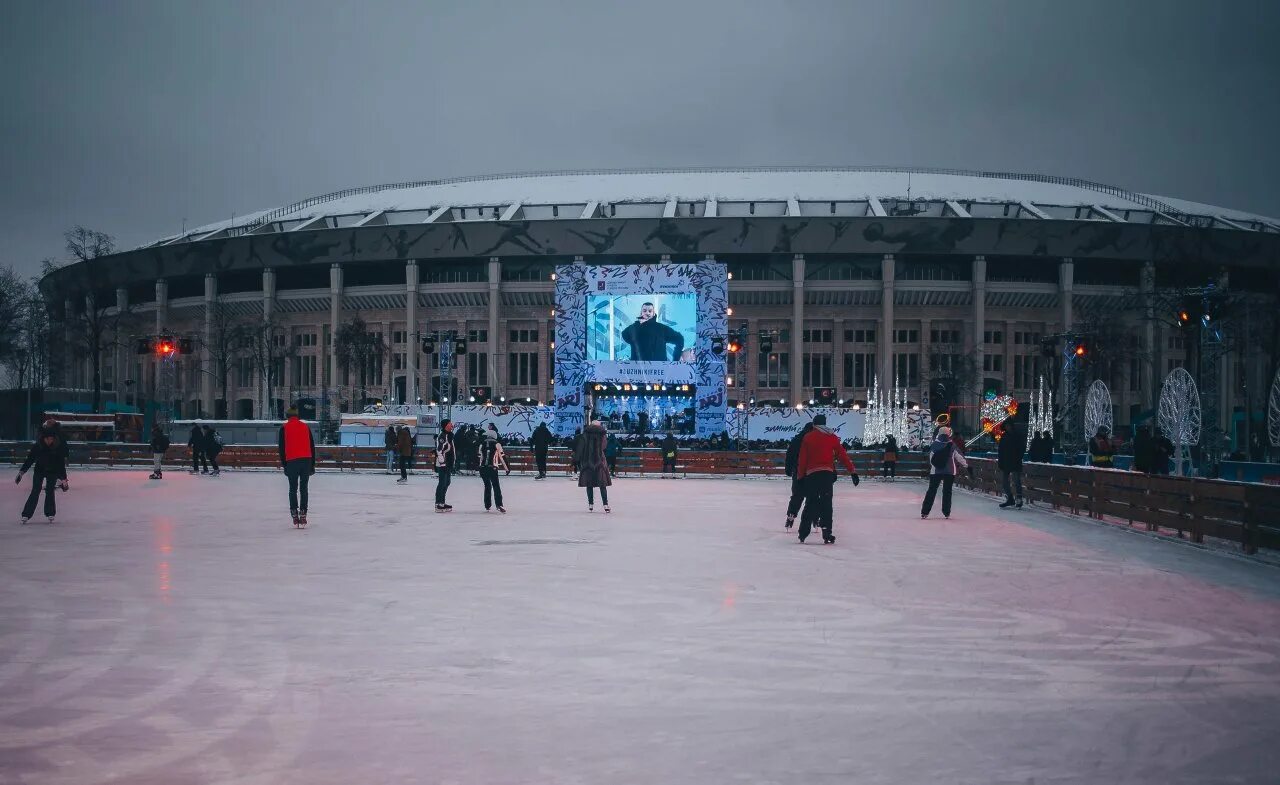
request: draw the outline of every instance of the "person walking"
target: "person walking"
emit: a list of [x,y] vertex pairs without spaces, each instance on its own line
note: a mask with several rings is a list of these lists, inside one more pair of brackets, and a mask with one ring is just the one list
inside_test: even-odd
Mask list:
[[192,463],[192,468],[189,472],[193,474],[208,472],[208,463],[203,451],[204,439],[203,432],[199,424],[194,424],[190,432],[187,446],[189,446]]
[[164,456],[170,445],[170,440],[159,424],[153,424],[149,442],[152,455],[153,471],[148,479],[163,479],[162,465]]
[[[1023,432],[1016,426],[1008,428],[998,444],[997,453],[997,464],[1002,474],[1003,487],[1006,497],[1005,502],[998,506],[1002,508],[1016,507],[1020,510],[1024,505],[1022,477],[1023,451],[1025,440]],[[1014,492],[1016,487],[1016,504]]]
[[223,444],[222,436],[210,425],[207,424],[203,426],[203,451],[208,460],[211,469],[210,473],[212,477],[220,475],[220,469],[217,463],[217,456],[221,451]]
[[307,515],[309,500],[309,477],[315,473],[315,452],[314,437],[308,425],[300,419],[297,408],[291,407],[286,412],[287,418],[280,428],[278,434],[278,447],[280,462],[289,483],[288,498],[293,523],[298,529],[308,525]]
[[478,449],[479,473],[484,485],[484,506],[486,511],[491,510],[491,504],[496,505],[497,512],[505,514],[499,472],[504,469],[509,474],[510,470],[507,465],[504,451],[495,425],[490,423]]
[[539,424],[533,433],[530,440],[533,450],[537,473],[535,479],[546,479],[548,449],[553,437],[545,422]]
[[619,456],[621,448],[620,444],[616,436],[613,432],[608,432],[605,447],[605,454],[608,467],[611,476],[616,476],[617,472],[617,460]]
[[804,438],[814,427],[812,422],[808,422],[802,428],[791,440],[788,446],[784,461],[784,474],[791,479],[791,485],[784,528],[789,530],[793,527],[795,519],[804,503],[805,496],[804,485],[801,477],[798,473],[799,452]]
[[386,474],[393,474],[396,466],[399,454],[398,443],[398,433],[395,425],[388,425],[384,435],[384,441],[386,464]]
[[859,477],[856,467],[836,434],[827,428],[825,414],[817,414],[812,419],[813,428],[802,439],[797,461],[796,473],[801,478],[805,488],[805,502],[799,530],[799,540],[803,543],[813,528],[822,528],[824,544],[833,544],[836,538],[833,533],[833,489],[836,478],[835,464],[837,459],[847,468],[856,487],[859,483]]
[[435,441],[435,467],[438,479],[435,494],[435,508],[437,512],[447,512],[453,510],[452,506],[446,503],[447,491],[451,481],[451,473],[456,459],[452,420],[446,419],[441,422]]
[[594,489],[599,488],[604,512],[611,512],[606,489],[612,484],[605,454],[606,431],[601,423],[597,420],[591,422],[582,433],[576,449],[575,463],[579,471],[578,486],[586,489],[589,513],[594,510]]
[[950,427],[944,427],[939,430],[929,450],[929,460],[930,468],[928,489],[922,503],[921,518],[927,519],[932,509],[939,487],[942,487],[942,511],[945,518],[949,518],[952,507],[952,492],[955,475],[958,468],[968,468],[968,464],[963,453],[955,447]]
[[408,471],[413,451],[413,436],[406,425],[400,424],[397,429],[395,447],[400,475],[397,484],[408,484]]
[[887,437],[883,452],[882,463],[882,479],[888,480],[892,479],[896,479],[896,465],[898,457],[898,449],[896,439],[891,433]]
[[66,468],[69,448],[56,429],[42,426],[38,439],[31,446],[27,456],[15,479],[15,484],[20,484],[26,471],[34,467],[32,488],[22,510],[21,523],[26,524],[33,516],[41,491],[45,494],[43,511],[49,523],[53,523],[56,515],[55,489],[60,488],[64,491],[69,490]]
[[1113,459],[1115,452],[1115,448],[1109,437],[1109,431],[1106,426],[1099,426],[1095,434],[1090,440],[1088,445],[1090,466],[1094,468],[1111,468],[1113,464]]
[[668,431],[660,445],[660,449],[662,456],[662,477],[667,477],[668,470],[670,470],[672,478],[676,478],[677,470],[676,465],[678,454],[678,444],[672,432]]

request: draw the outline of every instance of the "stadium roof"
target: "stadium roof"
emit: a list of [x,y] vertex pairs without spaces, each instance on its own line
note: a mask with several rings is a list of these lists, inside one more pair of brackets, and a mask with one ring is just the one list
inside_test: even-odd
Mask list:
[[1070,178],[998,172],[882,167],[602,170],[491,175],[352,188],[201,227],[154,242],[150,246],[222,236],[369,225],[458,221],[612,217],[702,217],[744,215],[911,215],[969,217],[1000,217],[984,205],[1014,205],[1018,214],[1030,217],[1182,224],[1280,233],[1280,220],[1231,209],[1144,194],[1109,185]]

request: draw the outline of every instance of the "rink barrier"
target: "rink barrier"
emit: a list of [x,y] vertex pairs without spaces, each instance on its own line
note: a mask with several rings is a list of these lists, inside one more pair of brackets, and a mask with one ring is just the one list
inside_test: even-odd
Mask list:
[[[783,476],[785,453],[779,449],[755,452],[680,450],[677,459],[677,473],[693,475],[751,476]],[[125,443],[92,443],[70,442],[70,464],[115,467],[151,467],[152,456],[148,445]],[[317,468],[342,471],[385,470],[385,451],[379,447],[322,445],[317,447]],[[261,445],[226,445],[218,455],[218,464],[225,469],[273,469],[279,466],[277,447]],[[625,448],[616,462],[621,475],[662,474],[662,458],[658,448]],[[536,469],[532,448],[516,445],[506,448],[508,463],[514,473],[533,473]],[[862,477],[869,478],[880,475],[881,457],[880,451],[850,453]],[[900,453],[897,473],[899,477],[923,477],[928,467],[922,455]],[[548,472],[565,473],[571,471],[571,450],[556,446],[548,451]],[[163,465],[166,469],[177,470],[190,467],[190,451],[185,445],[174,445],[166,453]],[[21,463],[30,444],[23,442],[0,442],[0,463]],[[417,452],[413,466],[414,471],[432,471],[432,451]]]
[[[1025,498],[1072,514],[1119,522],[1154,532],[1187,534],[1192,542],[1203,543],[1206,536],[1240,544],[1245,553],[1254,554],[1259,548],[1280,549],[1280,486],[1162,475],[1149,475],[1130,471],[1024,462],[1022,476]],[[1003,496],[1002,476],[995,459],[969,458],[972,474],[957,476],[957,485],[983,493]]]

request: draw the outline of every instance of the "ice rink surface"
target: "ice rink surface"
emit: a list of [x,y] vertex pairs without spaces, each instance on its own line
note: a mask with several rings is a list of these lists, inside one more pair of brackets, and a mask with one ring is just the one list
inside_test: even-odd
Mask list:
[[1254,783],[1280,780],[1280,568],[1034,511],[999,511],[995,500],[958,493],[952,520],[919,520],[920,482],[837,484],[837,544],[800,543],[781,527],[787,484],[774,481],[619,479],[612,492],[613,514],[587,513],[579,490],[568,478],[506,480],[508,515],[483,514],[477,477],[456,478],[450,496],[455,513],[434,514],[428,476],[398,487],[384,474],[314,476],[309,530],[290,526],[282,474],[229,472],[216,479],[173,473],[154,483],[142,471],[74,471],[56,524],[17,525],[22,491],[5,475],[0,532],[0,783],[274,784],[469,783],[488,785],[659,783]]

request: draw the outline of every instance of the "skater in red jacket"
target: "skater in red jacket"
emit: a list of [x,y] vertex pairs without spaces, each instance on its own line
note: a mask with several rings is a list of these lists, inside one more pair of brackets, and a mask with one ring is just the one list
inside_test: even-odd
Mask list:
[[848,470],[855,485],[859,484],[859,476],[856,468],[836,434],[827,428],[825,415],[817,414],[812,421],[814,427],[801,442],[795,476],[803,483],[805,491],[805,502],[799,530],[799,540],[803,543],[814,526],[822,528],[824,544],[834,544],[832,496],[836,478],[835,463],[838,459]]
[[291,407],[287,412],[288,418],[279,430],[278,443],[280,461],[289,482],[289,503],[294,525],[299,528],[307,526],[308,492],[309,477],[315,473],[315,448],[313,435],[307,424],[300,419],[296,408]]

